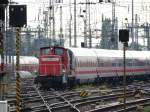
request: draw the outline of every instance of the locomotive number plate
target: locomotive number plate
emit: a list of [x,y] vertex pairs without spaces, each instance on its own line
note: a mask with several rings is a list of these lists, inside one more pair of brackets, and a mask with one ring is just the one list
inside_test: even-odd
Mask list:
[[42,58],[42,61],[59,61],[59,58]]

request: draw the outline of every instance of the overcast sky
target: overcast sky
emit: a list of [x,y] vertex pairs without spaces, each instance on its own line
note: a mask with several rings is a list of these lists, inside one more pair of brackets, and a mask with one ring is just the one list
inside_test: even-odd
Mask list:
[[[40,15],[42,19],[43,13],[42,11],[47,9],[50,0],[12,0],[21,4],[26,4],[27,6],[28,24],[30,25],[34,23],[37,24],[38,15],[40,14]],[[129,23],[131,20],[131,16],[132,8],[131,1],[133,0],[113,0],[116,1],[116,16],[119,17],[120,24],[122,22],[124,22],[124,18],[128,18]],[[138,22],[149,21],[150,13],[149,15],[150,5],[150,0],[134,0],[134,14],[138,14]],[[91,5],[91,22],[92,20],[96,22],[99,20],[99,19],[102,13],[107,17],[110,17],[111,19],[112,11],[111,4],[107,3],[103,3],[101,4]],[[63,0],[63,4],[65,4],[63,10],[63,16],[64,22],[67,18],[68,19],[68,12],[67,14],[69,7],[69,0]],[[77,13],[79,13],[80,9],[83,9],[83,5],[79,5],[78,3],[77,8]],[[87,1],[85,0],[77,0],[77,3]],[[54,13],[56,13],[56,18],[58,14],[59,16],[59,10],[58,10]],[[98,2],[98,0],[90,0],[93,2]],[[71,0],[72,4],[74,1],[75,0]],[[56,7],[60,5],[56,4]],[[72,15],[73,13],[73,8],[72,9]],[[108,0],[104,0],[106,1]],[[73,7],[73,3],[72,6]]]
[[[50,0],[14,0],[12,1],[19,2],[19,4],[23,4],[27,5],[27,9],[28,25],[30,25],[32,27],[38,27],[36,26],[40,24],[40,21],[38,21],[38,15],[40,15],[40,19],[42,22],[43,16],[43,11],[46,10],[47,10],[49,3]],[[106,17],[108,18],[112,18],[112,4],[110,3],[105,3],[105,2],[100,4],[99,5],[98,0],[91,0],[91,2],[93,2],[97,3],[97,4],[95,5],[91,5],[91,27],[96,29],[100,29],[102,14]],[[133,0],[113,0],[116,1],[116,9],[115,14],[116,12],[116,17],[118,17],[119,25],[119,27],[122,27],[126,24],[123,24],[127,22],[131,23],[132,19],[131,20],[132,14],[132,5],[131,1]],[[138,23],[141,24],[146,22],[150,22],[150,0],[134,0],[134,14],[138,14],[137,19]],[[63,0],[63,31],[65,31],[68,27],[70,15],[69,17],[69,0]],[[80,18],[79,15],[80,15],[82,11],[80,10],[85,10],[84,5],[77,4],[77,31],[83,32],[83,26],[84,26],[83,22],[83,18]],[[58,7],[60,6],[59,4],[55,4],[55,9],[57,6],[57,11],[56,9],[55,11],[55,15],[56,23],[60,22],[60,14],[59,9]],[[74,13],[73,6],[74,0],[71,0],[72,6],[72,17]],[[77,3],[83,2],[87,0],[77,0]],[[128,21],[125,20],[125,18],[128,18]],[[55,25],[59,25],[61,24],[57,24]],[[58,29],[59,31],[59,27],[57,27]],[[72,22],[73,24],[73,19]],[[104,0],[106,1],[108,0]],[[73,26],[72,27],[73,29]]]
[[[26,4],[28,9],[27,13],[28,17],[28,22],[29,24],[38,22],[36,21],[40,12],[41,15],[39,16],[43,16],[42,13],[43,10],[47,10],[46,9],[48,6],[50,0],[14,0],[15,2],[19,2],[21,4]],[[150,16],[149,12],[150,8],[150,0],[134,0],[134,14],[138,14],[137,13],[139,14],[138,20],[139,18],[139,22],[148,21],[149,21],[149,16]],[[124,22],[124,18],[128,18],[128,21],[131,21],[131,1],[133,0],[113,0],[116,1],[116,16],[118,16],[122,22],[123,20]],[[99,18],[102,13],[106,16],[111,17],[112,10],[111,8],[111,4],[107,3],[101,3],[103,4],[91,5],[91,20],[98,18],[97,16],[99,16]],[[69,0],[63,0],[63,4],[65,4],[63,12],[63,16],[65,20],[67,18],[65,17],[68,11],[65,10],[67,6],[69,9]],[[78,13],[81,7],[82,9],[82,6],[81,5],[77,5],[77,11]],[[77,0],[77,3],[86,1],[84,0]],[[98,0],[90,0],[93,2],[98,2]],[[72,4],[74,1],[75,0],[71,0]],[[58,9],[56,13],[58,13],[59,15],[59,13]],[[73,14],[73,10],[72,8],[72,12]],[[41,12],[38,11],[41,10]],[[104,0],[106,1],[108,0]]]

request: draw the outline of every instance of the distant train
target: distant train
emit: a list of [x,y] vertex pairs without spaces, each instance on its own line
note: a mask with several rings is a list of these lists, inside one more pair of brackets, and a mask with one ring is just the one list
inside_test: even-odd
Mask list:
[[[20,67],[19,71],[27,71],[33,73],[33,72],[37,73],[39,68],[39,59],[33,56],[20,56],[20,60],[19,58],[20,63]],[[4,71],[7,70],[13,71],[11,70],[16,71],[16,56],[14,56],[8,57],[8,55],[6,59],[6,55],[4,58]],[[0,64],[0,72],[2,70],[1,67],[2,67]],[[7,64],[6,62],[7,59]],[[1,63],[1,59],[0,61]]]
[[[124,74],[123,63],[123,51],[121,50],[113,50],[82,48],[68,48],[56,46],[52,46],[54,47],[44,47],[40,49],[39,66],[39,73],[40,75],[35,79],[35,83],[40,83],[42,86],[47,87],[60,86],[64,83],[65,83],[69,86],[71,86],[77,83],[92,82],[96,81],[113,80],[117,79],[118,80],[122,80],[123,72]],[[149,78],[150,76],[150,51],[126,51],[126,71],[127,79],[142,78]]]

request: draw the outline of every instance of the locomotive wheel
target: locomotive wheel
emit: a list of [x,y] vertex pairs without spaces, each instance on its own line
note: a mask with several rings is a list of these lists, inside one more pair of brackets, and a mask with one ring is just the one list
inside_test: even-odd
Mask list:
[[75,77],[68,77],[68,82],[67,87],[70,89],[74,88],[77,84],[76,81]]

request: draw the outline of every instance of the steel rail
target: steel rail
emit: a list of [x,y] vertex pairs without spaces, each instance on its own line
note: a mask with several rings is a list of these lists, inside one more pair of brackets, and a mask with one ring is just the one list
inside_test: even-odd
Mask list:
[[49,104],[48,104],[46,100],[45,102],[45,100],[36,86],[34,84],[33,88],[34,87],[36,91],[39,95],[44,103],[44,104],[48,110],[50,112],[52,112],[50,106],[49,108]]
[[[100,108],[95,109],[88,111],[84,111],[87,112],[95,112],[104,111],[102,112],[109,111],[111,109],[118,108],[120,108],[124,106],[124,105],[122,102],[121,104],[117,104],[109,106],[107,106]],[[150,104],[150,98],[145,98],[147,99],[141,99],[134,101],[126,102],[126,106],[128,106],[142,103],[149,102]],[[116,110],[117,109],[115,109],[115,110]],[[124,109],[123,108],[123,110],[124,110]]]
[[68,100],[63,96],[61,94],[57,93],[56,94],[55,92],[56,96],[58,96],[64,100],[64,101],[68,103],[68,105],[72,107],[72,109],[77,110],[75,111],[80,112],[80,110]]

